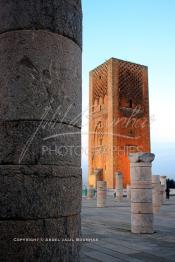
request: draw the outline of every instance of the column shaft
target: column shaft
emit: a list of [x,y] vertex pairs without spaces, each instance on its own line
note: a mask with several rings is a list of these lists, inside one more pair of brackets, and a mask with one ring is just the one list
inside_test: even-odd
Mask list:
[[130,202],[131,198],[131,186],[129,185],[127,185],[127,198]]
[[93,186],[89,186],[88,189],[88,193],[87,198],[90,200],[94,198],[94,187]]
[[134,153],[136,154],[131,154],[129,155],[130,163],[131,185],[131,231],[134,233],[153,233],[153,221],[152,198],[152,188],[151,167],[151,163],[154,159],[154,155],[150,153]]
[[105,207],[106,203],[107,189],[107,185],[106,181],[97,181],[97,207]]
[[162,185],[164,186],[163,199],[163,203],[166,199],[166,191],[167,185],[166,180],[166,176],[160,176],[160,180],[161,184]]
[[160,176],[156,175],[152,176],[152,195],[153,209],[153,213],[159,213],[160,209],[160,202],[161,204],[160,199]]
[[122,201],[123,199],[123,176],[121,172],[117,172],[115,173],[116,181],[116,197],[118,201]]
[[[81,187],[81,116],[75,121],[76,116],[81,114],[81,42],[82,20],[81,1],[73,0],[64,1],[56,0],[23,0],[17,1],[9,0],[0,2],[0,121],[0,200],[0,233],[1,243],[0,256],[3,261],[79,261],[79,245],[76,241],[67,243],[61,240],[67,238],[74,239],[80,236]],[[38,238],[38,242],[24,242],[29,239]],[[47,238],[60,240],[50,243],[46,242]],[[13,240],[19,238],[24,239],[23,243]]]

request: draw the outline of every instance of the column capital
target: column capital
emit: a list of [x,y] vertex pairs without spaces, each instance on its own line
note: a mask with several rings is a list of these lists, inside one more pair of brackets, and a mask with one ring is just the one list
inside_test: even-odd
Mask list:
[[95,169],[94,170],[94,175],[97,175],[103,173],[103,169],[101,168],[97,168]]
[[116,170],[115,175],[121,175],[122,176],[123,175],[121,171],[117,171]]
[[155,156],[153,153],[146,153],[141,152],[137,153],[130,153],[128,157],[131,163],[141,163],[139,162],[146,163],[150,163],[154,160]]

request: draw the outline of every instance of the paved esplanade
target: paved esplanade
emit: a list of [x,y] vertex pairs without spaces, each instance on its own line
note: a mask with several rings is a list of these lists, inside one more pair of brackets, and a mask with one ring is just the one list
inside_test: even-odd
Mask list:
[[82,219],[82,232],[84,238],[98,238],[98,242],[84,243],[81,252],[81,261],[84,262],[102,261],[100,262],[142,262],[140,261],[149,262],[170,262],[175,261],[175,197],[171,197],[170,200],[166,200],[164,205],[161,208],[159,214],[155,214],[154,218],[155,224],[153,229],[157,232],[153,234],[135,234],[131,233],[131,222],[130,203],[125,197],[123,202],[118,202],[113,198],[108,196],[107,200],[106,207],[100,209],[96,207],[96,199],[90,201],[83,198]]
[[[80,235],[81,182],[81,158],[79,150],[81,145],[81,32],[82,13],[80,0],[6,0],[0,2],[0,132],[0,253],[0,260],[13,262],[20,261],[78,261],[79,242],[66,243],[62,241],[66,238],[74,238]],[[47,239],[52,239],[51,244]]]

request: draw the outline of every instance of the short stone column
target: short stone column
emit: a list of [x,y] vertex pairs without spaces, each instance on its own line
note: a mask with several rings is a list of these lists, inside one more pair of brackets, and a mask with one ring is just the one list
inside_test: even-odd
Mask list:
[[91,184],[88,189],[87,198],[88,200],[92,200],[94,197],[94,188]]
[[151,163],[154,159],[154,154],[150,153],[133,153],[129,155],[130,163],[131,185],[131,229],[132,233],[153,233],[153,219],[152,198],[152,181],[151,168],[152,164]]
[[127,198],[130,202],[131,198],[131,186],[129,185],[127,185]]
[[118,201],[122,201],[123,199],[123,176],[121,172],[117,172],[115,173],[116,181],[116,198]]
[[160,185],[160,202],[162,206],[164,204],[164,200],[166,199],[164,199],[165,191],[165,185]]
[[106,201],[107,189],[107,185],[106,181],[97,181],[97,207],[105,207]]
[[95,180],[95,188],[97,188],[97,181],[102,181],[103,179],[103,169],[98,168],[100,169],[96,169],[94,170]]
[[161,204],[160,199],[160,186],[161,188],[160,181],[160,177],[159,175],[155,175],[153,176],[152,177],[152,197],[153,209],[153,213],[159,213]]
[[166,199],[166,191],[167,185],[166,180],[166,176],[160,176],[160,179],[161,185],[165,186],[164,187],[163,199],[163,203]]

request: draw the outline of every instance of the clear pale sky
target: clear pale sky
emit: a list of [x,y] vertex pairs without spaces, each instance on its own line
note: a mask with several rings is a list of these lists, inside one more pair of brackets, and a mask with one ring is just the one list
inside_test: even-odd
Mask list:
[[87,176],[87,152],[88,137],[87,134],[88,129],[87,122],[89,71],[102,63],[112,57],[147,65],[149,69],[149,85],[150,105],[151,127],[151,142],[152,152],[155,153],[156,157],[153,163],[153,174],[167,175],[170,178],[175,178],[175,0],[83,0],[83,90],[83,118],[83,133],[82,138],[83,152],[82,165],[84,182],[86,182]]

